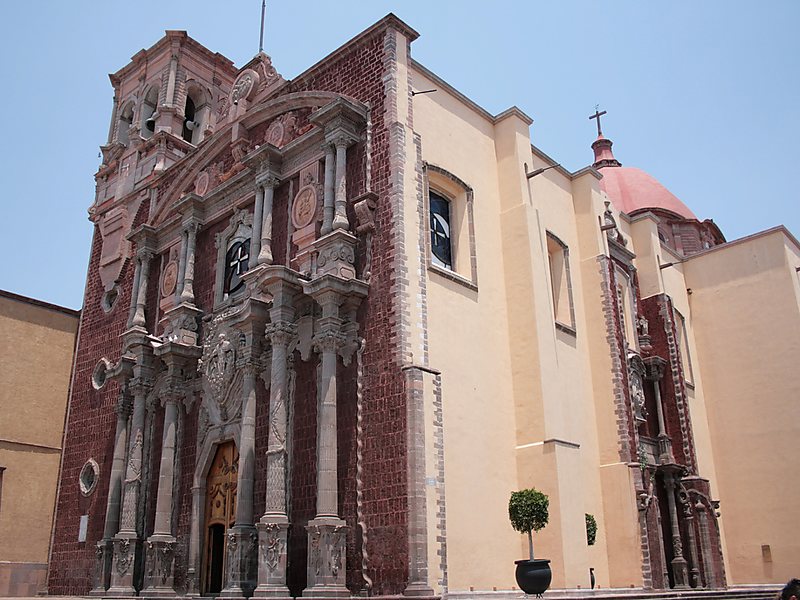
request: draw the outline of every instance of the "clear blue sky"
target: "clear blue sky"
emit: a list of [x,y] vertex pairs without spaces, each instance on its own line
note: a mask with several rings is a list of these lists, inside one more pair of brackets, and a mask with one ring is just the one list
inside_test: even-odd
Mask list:
[[[625,165],[641,167],[660,180],[701,218],[713,218],[730,240],[782,223],[800,236],[800,215],[796,157],[800,133],[800,1],[674,0],[669,2],[548,0],[494,1],[398,0],[268,1],[265,49],[282,75],[290,79],[391,11],[422,34],[411,48],[415,58],[493,114],[515,104],[536,120],[531,130],[534,143],[572,171],[590,164],[595,125],[587,119],[597,103],[608,112],[602,129],[615,143],[615,154]],[[0,161],[2,221],[0,233],[0,288],[75,308],[81,305],[92,229],[85,212],[93,200],[99,145],[106,143],[113,91],[106,75],[124,66],[135,52],[156,42],[166,29],[186,29],[196,40],[242,65],[257,52],[260,0],[228,0],[221,2],[162,0],[155,2],[5,0],[0,11],[0,113],[3,117]]]

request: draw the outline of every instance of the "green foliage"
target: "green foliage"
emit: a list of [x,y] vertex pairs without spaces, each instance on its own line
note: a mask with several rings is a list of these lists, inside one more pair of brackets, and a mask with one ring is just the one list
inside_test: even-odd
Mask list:
[[522,533],[528,533],[532,531],[539,531],[547,525],[549,518],[549,497],[534,488],[512,492],[509,502],[509,517],[513,528]]
[[585,518],[587,541],[588,545],[594,545],[596,540],[597,529],[598,529],[597,523],[595,518],[592,514],[586,513]]

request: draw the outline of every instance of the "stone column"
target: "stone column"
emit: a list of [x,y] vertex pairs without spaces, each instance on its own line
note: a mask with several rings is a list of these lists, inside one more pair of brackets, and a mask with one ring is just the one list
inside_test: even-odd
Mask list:
[[[350,595],[345,585],[346,524],[338,515],[337,448],[337,420],[336,416],[337,396],[336,384],[337,352],[343,340],[338,328],[329,326],[321,330],[314,339],[315,349],[322,354],[321,371],[320,410],[317,416],[317,515],[307,524],[308,540],[307,586],[302,596],[346,597]],[[323,309],[323,322],[338,312],[338,304],[331,293],[322,303]]]
[[[272,348],[270,390],[268,447],[267,454],[267,482],[265,512],[259,523],[258,586],[254,592],[255,596],[289,597],[289,591],[286,582],[287,542],[289,522],[286,503],[287,449],[286,444],[288,423],[287,416],[288,347],[296,335],[296,327],[291,322],[278,320],[268,324],[265,335],[270,339]],[[283,307],[272,308],[273,316],[281,312]],[[289,305],[288,311],[292,316],[295,310]],[[280,300],[277,296],[273,300],[274,304]]]
[[152,386],[150,380],[140,375],[130,381],[129,388],[134,396],[131,432],[122,498],[123,498],[120,522],[120,529],[113,541],[113,554],[111,580],[111,585],[108,591],[108,596],[135,596],[134,581],[134,563],[141,550],[141,542],[137,528],[137,520],[141,481],[146,397]]
[[699,568],[696,538],[694,527],[694,517],[688,496],[684,502],[684,513],[686,521],[689,550],[689,556],[691,563],[689,571],[691,582],[691,587],[698,588],[704,587],[702,581]]
[[278,179],[271,175],[262,178],[259,183],[264,186],[263,215],[263,219],[261,229],[261,245],[257,260],[258,265],[264,264],[269,265],[273,263],[273,258],[271,245],[272,241],[272,217],[274,190],[278,183]]
[[139,258],[134,257],[135,267],[133,283],[129,309],[129,314],[127,322],[127,326],[128,328],[132,327],[138,303],[138,292],[141,276],[141,264]]
[[178,300],[180,300],[183,289],[186,267],[186,262],[188,239],[188,233],[185,228],[181,234],[181,245],[179,259],[179,263],[178,276],[176,290]]
[[180,297],[181,302],[194,304],[195,300],[193,288],[194,271],[195,263],[196,237],[199,226],[195,223],[190,223],[185,227],[186,242],[185,268],[183,270],[183,280],[182,289]]
[[660,463],[665,464],[673,464],[675,461],[672,451],[671,440],[666,432],[664,415],[660,389],[660,380],[653,380],[653,385],[659,430],[658,436],[659,458]]
[[131,325],[137,327],[145,327],[145,310],[147,294],[150,261],[153,256],[151,252],[145,251],[138,254],[139,266],[139,277],[136,298],[136,306]]
[[166,391],[163,400],[165,411],[162,440],[162,447],[157,494],[154,533],[148,538],[146,546],[146,563],[144,587],[148,596],[174,596],[173,580],[174,554],[176,541],[172,533],[172,502],[174,479],[174,469],[176,453],[176,434],[178,414],[178,403],[177,390]]
[[334,170],[335,166],[334,149],[331,144],[327,143],[323,147],[325,151],[324,195],[323,210],[323,223],[321,227],[321,235],[326,235],[331,232],[333,228],[334,210]]
[[[250,255],[256,257],[260,257],[263,215],[264,189],[261,183],[256,183],[255,194],[255,202],[253,218],[253,226],[251,240]],[[258,264],[257,260],[248,266],[251,268]]]
[[109,489],[105,519],[103,539],[98,542],[96,548],[96,559],[97,559],[95,583],[90,595],[104,595],[110,585],[113,544],[112,540],[119,530],[121,494],[125,469],[125,459],[127,436],[127,424],[131,411],[130,400],[123,384],[116,408],[117,417],[116,424],[114,449],[109,480]]
[[687,567],[687,563],[683,556],[681,535],[675,499],[676,487],[675,477],[673,473],[668,472],[664,474],[664,479],[668,504],[673,547],[673,559],[671,562],[674,585],[674,589],[689,589]]
[[706,578],[706,587],[712,588],[717,586],[714,566],[711,554],[711,541],[708,523],[708,515],[705,505],[699,500],[695,506],[698,517],[698,523],[700,532],[702,557],[704,563]]
[[348,136],[340,135],[334,141],[336,152],[335,185],[335,212],[332,227],[335,229],[349,229],[349,223],[346,212],[347,197],[346,184],[346,151],[352,140]]
[[243,598],[251,581],[251,557],[254,557],[258,539],[253,516],[253,500],[255,448],[256,380],[257,366],[252,359],[243,368],[243,398],[241,428],[239,444],[239,465],[237,483],[236,517],[234,527],[227,531],[227,582],[220,595],[227,598]]

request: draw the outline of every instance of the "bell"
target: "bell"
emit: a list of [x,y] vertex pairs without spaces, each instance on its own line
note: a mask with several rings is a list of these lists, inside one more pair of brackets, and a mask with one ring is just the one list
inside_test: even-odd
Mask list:
[[199,122],[195,121],[186,120],[185,124],[186,128],[190,131],[192,131],[199,127]]
[[149,131],[154,132],[156,121],[155,117],[155,113],[154,113],[149,117],[147,118],[145,122],[145,126]]

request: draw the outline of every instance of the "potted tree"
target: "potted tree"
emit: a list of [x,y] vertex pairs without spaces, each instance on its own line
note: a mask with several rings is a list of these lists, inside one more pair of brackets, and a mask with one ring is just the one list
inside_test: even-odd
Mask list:
[[532,531],[538,531],[545,527],[549,519],[549,496],[533,488],[512,492],[509,502],[509,517],[514,530],[527,534],[529,543],[529,559],[515,561],[516,567],[516,580],[520,588],[527,594],[541,596],[548,588],[551,582],[552,574],[549,564],[550,559],[535,559],[533,550]]

